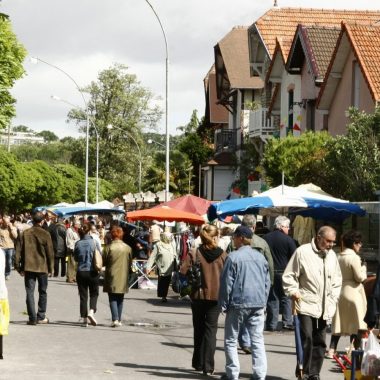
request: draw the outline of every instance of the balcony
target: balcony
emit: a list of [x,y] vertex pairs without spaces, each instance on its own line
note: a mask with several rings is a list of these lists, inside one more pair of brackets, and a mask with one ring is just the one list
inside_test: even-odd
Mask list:
[[237,130],[235,129],[220,129],[215,131],[215,153],[226,152],[235,152],[237,149]]
[[257,137],[262,139],[264,141],[271,137],[277,132],[277,128],[274,125],[273,117],[272,116],[268,118],[267,113],[268,115],[268,108],[261,108],[254,111],[250,111],[249,122],[249,138],[253,138]]

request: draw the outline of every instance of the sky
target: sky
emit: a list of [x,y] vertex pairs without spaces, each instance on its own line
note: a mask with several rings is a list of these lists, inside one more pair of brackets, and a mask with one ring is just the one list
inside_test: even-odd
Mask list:
[[[99,73],[118,62],[129,66],[128,73],[136,75],[142,86],[151,90],[155,96],[155,101],[165,110],[165,63],[166,57],[164,39],[160,26],[152,10],[145,0],[1,0],[0,11],[9,15],[15,33],[28,52],[24,65],[27,74],[16,83],[11,92],[17,100],[17,116],[11,125],[25,125],[36,131],[50,130],[60,137],[79,135],[74,124],[66,124],[66,117],[70,107],[65,101],[81,107],[85,104],[74,83],[60,71],[42,63],[32,64],[29,57],[37,57],[64,70],[82,87],[96,80]],[[189,122],[193,109],[197,110],[200,119],[204,114],[205,103],[203,80],[214,61],[213,47],[235,26],[251,24],[273,6],[273,0],[149,0],[159,17],[164,28],[168,44],[169,67],[168,122],[170,135],[177,133],[177,127],[185,125]],[[364,0],[357,2],[342,0],[302,0],[277,0],[279,7],[292,7],[350,9],[380,9],[378,1]],[[159,132],[165,133],[165,117],[159,122]],[[63,101],[52,100],[51,96],[60,97]]]

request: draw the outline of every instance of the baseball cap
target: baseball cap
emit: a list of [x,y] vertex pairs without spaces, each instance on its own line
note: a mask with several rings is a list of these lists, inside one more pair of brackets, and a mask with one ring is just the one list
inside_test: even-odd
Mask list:
[[245,238],[251,239],[253,235],[253,233],[251,229],[245,226],[238,226],[234,232],[234,235],[237,236],[241,236]]

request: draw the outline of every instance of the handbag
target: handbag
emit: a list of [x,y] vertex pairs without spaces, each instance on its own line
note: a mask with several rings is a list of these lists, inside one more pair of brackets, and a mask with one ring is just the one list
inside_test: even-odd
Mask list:
[[10,317],[9,304],[8,299],[0,299],[0,336],[7,335],[8,335],[8,329]]
[[103,264],[102,256],[98,249],[97,248],[95,241],[94,242],[94,252],[92,262],[92,267],[94,271],[99,272],[102,270]]
[[195,262],[192,262],[192,263],[188,270],[186,274],[188,284],[191,288],[191,291],[194,292],[198,290],[202,287],[202,276],[200,263],[198,255],[198,250],[195,255],[196,255],[196,257]]
[[376,337],[371,330],[369,333],[368,340],[367,344],[365,348],[361,365],[361,371],[363,375],[370,376],[380,376],[380,345]]

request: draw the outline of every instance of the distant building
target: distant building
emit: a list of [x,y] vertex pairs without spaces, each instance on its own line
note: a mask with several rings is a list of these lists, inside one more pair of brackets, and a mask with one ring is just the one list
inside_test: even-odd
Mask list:
[[30,143],[43,143],[45,142],[43,137],[37,136],[35,133],[31,132],[12,132],[8,135],[7,131],[2,133],[0,133],[0,144],[3,145],[8,145],[8,138],[9,140],[9,145],[20,145]]

